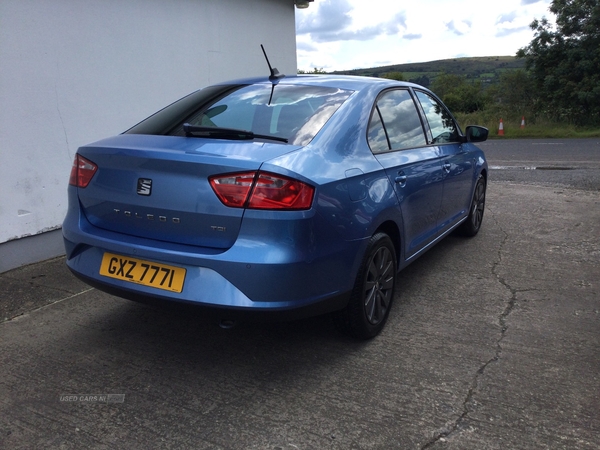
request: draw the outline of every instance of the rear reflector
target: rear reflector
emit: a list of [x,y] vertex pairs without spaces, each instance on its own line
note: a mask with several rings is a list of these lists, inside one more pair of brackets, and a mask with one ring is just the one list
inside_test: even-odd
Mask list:
[[69,181],[70,185],[78,187],[83,188],[87,187],[95,173],[97,169],[97,165],[78,154],[77,153],[74,159]]
[[305,210],[311,208],[314,192],[314,188],[306,183],[276,174],[261,172],[246,172],[244,173],[217,175],[209,178],[211,186],[218,197],[226,206],[240,208],[278,210]]

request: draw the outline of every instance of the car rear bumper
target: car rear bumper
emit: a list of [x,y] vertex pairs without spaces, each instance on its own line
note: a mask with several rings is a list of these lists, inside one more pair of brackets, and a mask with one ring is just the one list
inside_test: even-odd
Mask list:
[[262,305],[253,303],[251,308],[229,306],[224,304],[218,305],[191,301],[181,298],[173,298],[153,293],[143,293],[138,290],[131,290],[124,287],[115,286],[114,283],[106,283],[96,277],[90,278],[76,271],[69,267],[72,273],[78,278],[87,284],[101,291],[129,300],[148,305],[164,308],[179,310],[199,314],[204,317],[210,318],[220,322],[225,321],[277,321],[294,320],[326,314],[342,309],[347,305],[351,292],[346,292],[311,303],[299,304],[293,304],[279,308],[275,304]]
[[[295,247],[288,242],[257,242],[255,247],[242,235],[234,246],[225,251],[188,246],[166,244],[162,242],[128,236],[94,227],[77,211],[68,214],[63,225],[63,233],[69,269],[85,282],[99,289],[121,297],[146,303],[175,303],[207,307],[234,315],[253,313],[272,313],[277,316],[301,317],[320,314],[343,308],[348,300],[354,279],[356,255],[362,254],[363,240],[335,243],[331,240],[317,253],[301,247]],[[182,291],[178,293],[104,276],[99,273],[103,256],[106,252],[147,261],[171,265],[185,269],[186,273]],[[297,242],[307,241],[301,238]]]

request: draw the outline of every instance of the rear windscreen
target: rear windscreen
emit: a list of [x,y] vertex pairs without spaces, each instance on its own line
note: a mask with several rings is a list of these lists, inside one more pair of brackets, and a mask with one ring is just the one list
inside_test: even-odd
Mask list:
[[291,85],[279,84],[262,84],[235,86],[214,86],[196,92],[172,104],[130,129],[125,133],[185,136],[183,124],[250,131],[257,134],[288,139],[289,143],[296,145],[306,145],[318,132],[332,115],[350,95],[352,91],[320,86]]

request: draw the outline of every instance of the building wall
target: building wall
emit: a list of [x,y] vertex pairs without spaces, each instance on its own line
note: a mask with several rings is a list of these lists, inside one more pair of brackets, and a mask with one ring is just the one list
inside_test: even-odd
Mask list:
[[[74,154],[79,146],[123,131],[164,106],[207,84],[240,77],[269,74],[260,46],[264,43],[272,64],[284,73],[296,74],[296,50],[293,0],[33,0],[0,0],[0,272],[27,263],[53,256],[44,252],[44,247],[53,248],[49,253],[56,253],[57,244],[15,245],[15,241],[59,229],[66,212],[66,188]],[[41,255],[35,255],[32,248],[40,247]],[[47,235],[60,239],[60,232],[55,232]]]

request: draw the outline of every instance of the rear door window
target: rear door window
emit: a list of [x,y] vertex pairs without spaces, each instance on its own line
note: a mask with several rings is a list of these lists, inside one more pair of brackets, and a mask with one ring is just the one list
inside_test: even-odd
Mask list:
[[371,150],[375,153],[379,153],[392,150],[399,150],[427,145],[419,114],[414,101],[409,91],[405,89],[396,89],[384,92],[378,99],[369,124],[368,139]]

